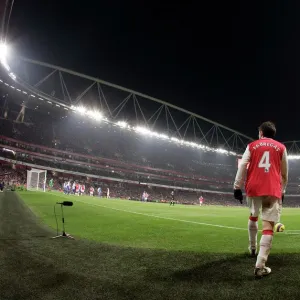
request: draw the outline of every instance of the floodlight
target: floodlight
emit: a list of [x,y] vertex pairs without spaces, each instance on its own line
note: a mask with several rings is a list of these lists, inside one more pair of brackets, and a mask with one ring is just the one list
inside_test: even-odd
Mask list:
[[118,121],[117,124],[119,126],[122,128],[125,128],[129,125],[124,121]]
[[229,153],[227,152],[229,151],[219,148],[215,150],[217,151],[216,152],[225,154]]
[[159,137],[165,139],[169,139],[169,137],[167,135],[163,134],[159,134]]
[[300,156],[298,155],[288,155],[288,159],[291,160],[295,160],[293,159],[297,160],[300,159]]
[[10,68],[8,64],[7,63],[5,58],[1,58],[0,56],[0,61],[4,68],[9,72],[10,72]]
[[16,80],[16,75],[14,73],[10,72],[9,75],[13,80]]
[[[86,114],[92,118],[96,120],[101,120],[103,117],[101,113],[96,111],[86,111]],[[81,107],[81,111],[83,112],[85,111],[84,107],[83,110]]]
[[0,43],[0,59],[6,59],[8,52],[8,48],[6,44],[4,43]]
[[139,126],[135,127],[135,129],[137,132],[147,134],[151,134],[152,132],[148,130],[149,129],[142,127]]
[[103,119],[103,115],[99,112],[96,112],[94,115],[94,119],[98,121],[99,121]]
[[80,107],[75,107],[75,110],[82,114],[85,114],[86,112],[86,108],[82,106],[78,106]]
[[6,44],[2,43],[0,43],[0,61],[1,63],[8,72],[10,72],[10,68],[7,62],[8,48]]

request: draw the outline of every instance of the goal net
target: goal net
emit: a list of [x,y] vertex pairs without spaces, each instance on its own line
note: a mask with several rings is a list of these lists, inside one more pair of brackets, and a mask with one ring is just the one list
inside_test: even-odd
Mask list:
[[28,190],[43,191],[45,192],[46,188],[46,183],[47,171],[45,170],[33,169],[27,171],[27,188]]

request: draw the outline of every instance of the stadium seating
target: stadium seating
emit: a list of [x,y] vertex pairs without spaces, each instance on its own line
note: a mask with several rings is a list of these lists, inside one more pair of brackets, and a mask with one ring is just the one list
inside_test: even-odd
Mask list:
[[[86,194],[88,194],[89,187],[93,186],[95,189],[95,196],[97,196],[96,189],[101,186],[104,198],[108,187],[110,190],[110,198],[117,198],[140,201],[142,197],[142,194],[145,190],[149,195],[148,201],[155,202],[169,202],[171,199],[171,191],[174,189],[138,184],[116,182],[109,180],[103,180],[88,178],[81,176],[75,176],[71,174],[52,172],[47,172],[47,183],[52,177],[54,180],[54,189],[63,193],[63,184],[65,181],[78,182],[86,185]],[[205,192],[189,191],[178,189],[175,192],[175,199],[177,203],[192,205],[199,205],[199,198],[201,195],[204,199],[204,205],[221,205],[225,206],[240,205],[235,199],[234,201],[232,194],[224,194],[216,192],[212,193]],[[0,171],[1,181],[4,181],[6,186],[26,186],[26,168],[22,165],[13,165],[1,162]],[[298,197],[292,197],[286,196],[284,206],[299,207],[300,203]],[[246,203],[243,204],[245,207]]]
[[[15,155],[1,150],[0,156],[17,160],[19,162],[28,163],[73,173],[89,174],[97,177],[108,178],[119,181],[130,181],[150,185],[160,185],[201,190],[208,190],[215,193],[222,192],[231,193],[237,166],[237,157],[214,152],[195,149],[155,138],[138,134],[104,122],[97,124],[93,120],[84,119],[80,116],[63,114],[53,115],[42,110],[27,110],[24,123],[12,122],[15,116],[12,108],[11,115],[6,119],[0,119],[0,124],[2,129],[0,139],[0,147],[15,150]],[[299,161],[290,161],[290,177],[287,194],[299,194],[299,175],[298,177]],[[192,198],[198,199],[193,194]],[[190,198],[186,193],[185,197]]]

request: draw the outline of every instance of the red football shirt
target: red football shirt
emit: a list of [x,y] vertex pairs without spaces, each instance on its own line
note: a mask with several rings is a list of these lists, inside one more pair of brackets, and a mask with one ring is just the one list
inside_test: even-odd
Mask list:
[[282,194],[281,173],[281,165],[283,154],[285,150],[285,146],[277,141],[269,138],[263,138],[253,142],[249,144],[250,158],[250,163],[248,169],[246,183],[246,190],[247,196],[251,197],[264,196],[273,196],[277,198],[281,198]]

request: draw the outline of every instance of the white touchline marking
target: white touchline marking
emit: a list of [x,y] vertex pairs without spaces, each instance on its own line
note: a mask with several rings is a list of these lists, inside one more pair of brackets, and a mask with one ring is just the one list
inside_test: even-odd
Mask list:
[[115,208],[109,207],[104,205],[100,205],[94,204],[87,202],[79,200],[76,200],[76,202],[80,202],[88,205],[101,207],[113,210],[125,212],[134,214],[146,216],[156,218],[164,219],[169,220],[182,222],[195,224],[200,225],[210,226],[215,227],[233,229],[238,230],[242,230],[244,231],[249,229],[243,228],[235,227],[220,225],[207,223],[192,221],[179,219],[167,217],[160,216],[149,214],[148,214],[137,212],[126,210]]
[[[134,214],[143,215],[150,217],[164,219],[170,220],[196,224],[215,227],[232,229],[241,230],[247,230],[249,229],[220,225],[207,223],[191,221],[187,220],[178,219],[166,217],[159,216],[155,215],[147,214],[131,211],[120,209],[109,207],[107,206],[94,204],[79,200],[76,199],[76,202],[80,202],[88,205],[101,207],[111,209],[113,210],[126,212]],[[284,234],[293,235],[300,235],[300,230],[287,230],[283,232]],[[54,196],[60,197],[66,199],[71,198],[69,197],[74,195],[65,195],[55,194]],[[198,216],[204,216],[202,215],[204,214],[200,215]]]

